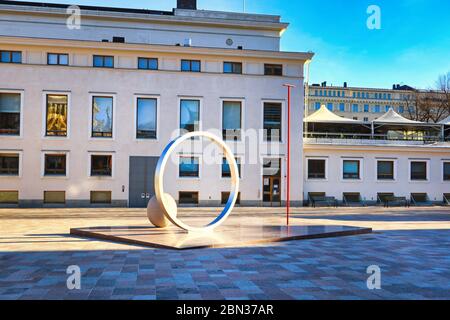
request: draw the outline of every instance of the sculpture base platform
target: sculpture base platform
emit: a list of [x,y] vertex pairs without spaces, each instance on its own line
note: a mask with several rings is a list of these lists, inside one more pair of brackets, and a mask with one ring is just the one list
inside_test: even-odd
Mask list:
[[308,225],[306,226],[244,226],[222,227],[213,232],[207,233],[188,233],[175,228],[161,229],[149,226],[109,227],[75,228],[69,231],[72,235],[121,243],[147,247],[180,250],[210,248],[239,247],[296,240],[303,240],[321,238],[357,235],[371,233],[373,229],[356,227],[331,225],[323,226]]

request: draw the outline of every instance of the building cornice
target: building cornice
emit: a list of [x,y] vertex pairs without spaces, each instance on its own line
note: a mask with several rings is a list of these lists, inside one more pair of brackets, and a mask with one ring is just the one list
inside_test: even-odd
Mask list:
[[[204,10],[198,10],[198,14],[186,14],[186,11],[190,11],[197,12],[192,10],[184,10],[176,9],[173,14],[169,12],[153,13],[149,10],[149,13],[131,12],[116,10],[107,11],[103,10],[96,10],[81,6],[81,16],[85,18],[116,21],[120,20],[125,21],[145,22],[150,23],[170,24],[207,26],[230,28],[240,28],[247,29],[268,30],[282,32],[290,25],[288,23],[276,22],[276,16],[251,14],[236,14],[228,12],[220,12]],[[13,5],[9,4],[2,4],[0,1],[0,12],[28,15],[67,17],[68,15],[66,10],[70,6],[65,7],[31,6],[24,4]]]
[[438,152],[436,153],[448,152],[450,149],[450,144],[440,145],[433,144],[427,145],[371,145],[349,144],[322,143],[321,143],[304,143],[304,150],[346,150],[350,152],[355,151],[367,151],[371,152],[384,151],[390,151],[391,153],[394,148],[399,152]]
[[138,44],[130,43],[118,43],[108,42],[71,40],[21,37],[16,37],[0,36],[0,45],[10,45],[27,46],[48,47],[71,48],[98,50],[111,50],[135,52],[145,52],[198,55],[238,57],[251,58],[260,58],[286,60],[299,61],[310,61],[315,54],[308,52],[286,52],[274,51],[252,50],[224,49],[220,48],[196,47],[161,45]]

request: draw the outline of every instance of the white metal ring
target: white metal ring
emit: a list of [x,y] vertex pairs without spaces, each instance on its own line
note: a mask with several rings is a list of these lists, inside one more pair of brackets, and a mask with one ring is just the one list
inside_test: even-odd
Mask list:
[[[180,228],[190,232],[201,232],[213,230],[224,222],[233,209],[238,198],[239,186],[239,169],[235,158],[231,150],[223,140],[216,136],[208,132],[191,132],[177,138],[167,145],[158,161],[155,173],[155,192],[157,200],[167,219]],[[232,188],[227,202],[222,212],[209,224],[203,227],[193,227],[186,224],[177,218],[176,212],[172,212],[169,205],[166,206],[163,195],[165,194],[163,185],[164,183],[164,171],[169,158],[173,151],[183,142],[194,137],[202,137],[207,138],[223,149],[225,156],[230,167],[231,175],[231,182]]]

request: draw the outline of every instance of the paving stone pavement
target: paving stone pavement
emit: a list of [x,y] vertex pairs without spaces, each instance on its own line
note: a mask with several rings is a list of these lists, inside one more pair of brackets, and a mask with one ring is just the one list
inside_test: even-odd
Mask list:
[[[0,245],[0,299],[129,299],[144,300],[167,299],[193,300],[204,299],[307,299],[450,299],[450,229],[378,230],[372,234],[357,236],[297,241],[253,247],[180,251],[135,248],[129,249],[26,251],[2,251]],[[67,277],[66,270],[69,265],[79,265],[82,273],[80,290],[68,290],[66,284]],[[369,265],[378,265],[381,270],[381,290],[368,290],[366,283],[368,276],[366,270]],[[444,210],[444,216],[429,214],[430,221],[441,221],[450,220],[449,212]],[[355,220],[373,220],[370,215],[362,213]],[[318,213],[313,219],[325,218]],[[402,217],[407,220],[411,213]]]

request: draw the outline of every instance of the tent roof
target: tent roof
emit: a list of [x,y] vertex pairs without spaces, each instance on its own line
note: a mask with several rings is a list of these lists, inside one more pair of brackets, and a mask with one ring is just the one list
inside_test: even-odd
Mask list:
[[439,124],[450,125],[450,116],[445,119],[439,122]]
[[309,116],[304,119],[304,122],[325,123],[338,123],[357,124],[361,124],[364,122],[351,119],[341,117],[330,111],[327,107],[323,105],[321,108]]
[[374,123],[395,124],[414,124],[418,125],[423,124],[428,124],[423,122],[411,120],[404,117],[397,113],[391,108],[384,115],[380,117],[373,121]]

